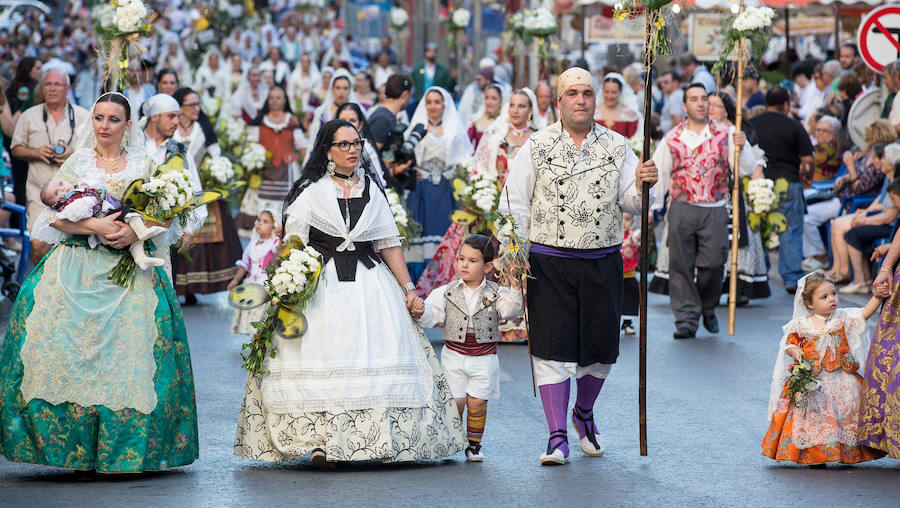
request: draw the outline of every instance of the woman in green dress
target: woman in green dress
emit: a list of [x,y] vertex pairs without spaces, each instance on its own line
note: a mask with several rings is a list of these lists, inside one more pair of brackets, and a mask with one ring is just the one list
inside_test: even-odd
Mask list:
[[[30,274],[18,294],[0,352],[0,451],[8,460],[107,473],[138,473],[189,464],[198,458],[198,436],[192,370],[182,313],[168,276],[159,268],[137,271],[132,288],[122,288],[107,278],[124,251],[137,238],[129,225],[116,220],[116,213],[100,218],[92,217],[75,223],[58,218],[49,207],[40,215],[32,235],[55,245]],[[78,148],[57,173],[58,178],[71,184],[103,190],[117,200],[132,180],[150,177],[156,165],[144,152],[143,134],[131,120],[131,106],[122,94],[106,93],[97,100],[88,119],[78,129]],[[166,248],[166,235],[159,235],[160,248]]]

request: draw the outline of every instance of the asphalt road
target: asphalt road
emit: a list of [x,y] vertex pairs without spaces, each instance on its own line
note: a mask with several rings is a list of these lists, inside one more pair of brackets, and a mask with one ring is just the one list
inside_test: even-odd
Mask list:
[[[854,467],[829,466],[825,471],[780,464],[760,455],[760,441],[765,430],[768,388],[781,326],[790,319],[792,301],[776,280],[772,283],[774,296],[738,310],[737,335],[726,336],[727,309],[720,307],[718,313],[723,332],[714,337],[701,332],[696,340],[676,341],[671,338],[673,326],[667,298],[651,295],[649,302],[648,406],[649,456],[639,457],[637,392],[638,350],[636,337],[622,337],[620,358],[600,396],[594,412],[608,451],[602,459],[582,455],[575,440],[570,464],[559,467],[540,467],[537,458],[546,447],[547,431],[540,402],[533,397],[526,346],[502,345],[499,351],[502,371],[501,400],[490,403],[484,441],[485,462],[468,465],[461,453],[449,460],[403,465],[371,464],[339,467],[330,473],[313,470],[307,460],[278,464],[252,462],[232,455],[233,437],[245,379],[239,354],[243,337],[228,332],[231,314],[223,295],[201,296],[199,305],[185,308],[195,375],[201,439],[200,459],[191,466],[157,474],[87,479],[66,470],[10,463],[0,457],[0,506],[305,506],[317,504],[343,506],[480,506],[791,506],[900,506],[900,460],[885,459]],[[439,333],[430,333],[436,348],[440,348]]]

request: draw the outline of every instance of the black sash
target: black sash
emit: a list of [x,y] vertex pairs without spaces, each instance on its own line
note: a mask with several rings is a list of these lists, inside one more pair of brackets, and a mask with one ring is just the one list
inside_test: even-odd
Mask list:
[[[311,226],[309,234],[309,244],[322,254],[325,263],[334,258],[338,281],[354,281],[357,267],[357,261],[361,261],[367,269],[373,268],[376,264],[381,262],[374,249],[373,242],[354,242],[355,250],[336,251],[336,248],[345,240],[327,234]],[[350,216],[350,230],[355,226],[370,199],[369,190],[369,178],[365,177],[363,195],[359,198],[342,199],[338,197],[338,206],[342,215],[346,220],[348,211]]]

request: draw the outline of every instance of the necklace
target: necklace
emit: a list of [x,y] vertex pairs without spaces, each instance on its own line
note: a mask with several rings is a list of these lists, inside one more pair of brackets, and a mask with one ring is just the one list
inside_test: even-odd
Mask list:
[[338,179],[343,179],[348,190],[352,187],[353,183],[351,179],[352,175],[346,175],[336,172],[332,169],[328,169],[330,176],[340,178]]
[[184,125],[181,121],[180,117],[179,120],[179,125],[183,131],[187,132],[186,133],[190,131],[193,125],[193,121],[189,122],[188,125]]
[[123,154],[125,149],[126,148],[122,147],[118,155],[114,156],[109,156],[105,155],[95,148],[95,152],[100,159],[104,161],[112,167],[115,167]]
[[428,121],[429,125],[433,127],[437,127],[441,126],[443,122],[442,120],[435,123],[436,122],[433,122],[429,119]]
[[518,136],[524,136],[527,131],[529,127],[526,123],[526,126],[520,129],[511,124],[510,127],[513,131],[513,135],[514,134]]

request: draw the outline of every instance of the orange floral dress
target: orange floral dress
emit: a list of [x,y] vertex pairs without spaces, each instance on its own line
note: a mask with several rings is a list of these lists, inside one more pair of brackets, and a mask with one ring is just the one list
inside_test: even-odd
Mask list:
[[804,359],[810,362],[820,385],[809,393],[805,408],[799,408],[789,402],[790,396],[787,381],[772,413],[769,427],[762,442],[762,454],[777,461],[789,461],[801,464],[823,464],[829,462],[852,464],[878,459],[884,456],[882,452],[857,444],[857,435],[862,379],[858,372],[859,366],[848,345],[847,328],[852,327],[864,330],[865,324],[860,313],[837,312],[822,329],[815,330],[809,317],[798,318],[786,327],[786,332],[796,322],[786,341],[786,347],[796,346],[802,351]]

